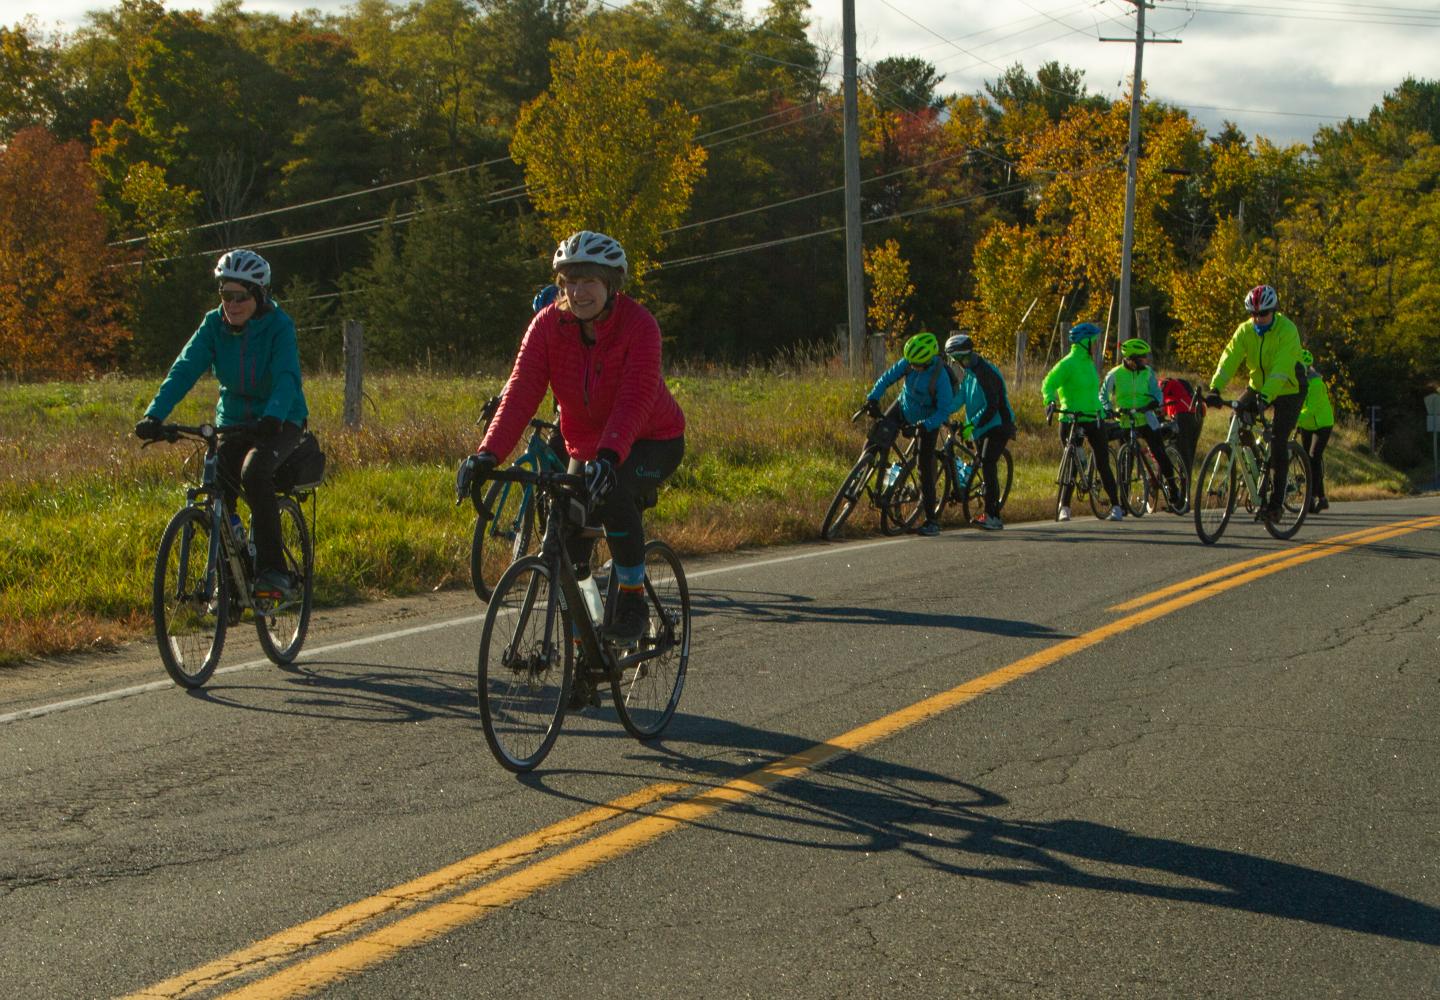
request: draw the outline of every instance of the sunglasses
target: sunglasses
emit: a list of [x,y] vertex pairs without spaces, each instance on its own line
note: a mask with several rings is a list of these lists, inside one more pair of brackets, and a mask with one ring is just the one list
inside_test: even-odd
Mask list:
[[222,301],[228,303],[241,303],[250,300],[252,296],[248,291],[240,290],[234,290],[220,289],[219,294]]

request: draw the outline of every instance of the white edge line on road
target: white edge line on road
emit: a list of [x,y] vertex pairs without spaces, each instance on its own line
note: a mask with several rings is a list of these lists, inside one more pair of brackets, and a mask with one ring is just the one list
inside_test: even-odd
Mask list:
[[[0,715],[0,725],[143,694],[178,687],[171,681],[166,679],[15,711]],[[688,581],[710,576],[827,556],[846,555],[914,540],[914,535],[860,544],[825,548],[792,555],[760,559],[685,574]],[[482,622],[485,616],[481,613],[340,642],[304,651],[297,658],[297,662],[313,659],[339,651],[393,640],[419,634]],[[215,676],[234,673],[268,665],[270,661],[262,658],[216,669]]]

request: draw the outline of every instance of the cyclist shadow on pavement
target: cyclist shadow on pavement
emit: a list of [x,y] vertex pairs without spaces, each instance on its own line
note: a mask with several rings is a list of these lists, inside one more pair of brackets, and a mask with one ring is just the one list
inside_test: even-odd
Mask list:
[[255,673],[246,673],[246,680],[223,678],[187,693],[195,699],[223,707],[268,714],[319,718],[332,721],[410,723],[443,717],[472,719],[475,714],[474,671],[456,671],[445,667],[398,666],[304,659],[290,666],[274,668],[282,674],[277,678],[273,673],[263,679]]
[[[733,821],[695,821],[718,836],[748,838],[848,854],[902,852],[939,873],[1024,887],[1042,886],[1122,894],[1192,906],[1220,907],[1430,945],[1440,945],[1440,908],[1341,875],[1233,850],[1144,835],[1088,819],[1060,818],[1040,822],[1005,818],[1010,802],[997,792],[930,771],[848,752],[794,779],[753,780],[764,764],[778,765],[787,751],[752,749],[750,762],[734,765],[732,774],[715,774],[713,759],[689,761],[696,771],[712,773],[716,784],[744,775],[765,789],[728,807],[747,816],[745,833]],[[747,734],[772,745],[779,734],[741,730],[740,746]],[[694,720],[676,720],[676,726],[690,737]],[[815,745],[781,736],[797,750]]]
[[1069,638],[1073,634],[1024,620],[955,614],[937,614],[887,607],[824,604],[810,595],[769,591],[706,589],[691,593],[692,616],[697,619],[713,616],[767,624],[832,622],[849,626],[900,625],[962,630],[1018,638],[1036,638],[1057,639]]

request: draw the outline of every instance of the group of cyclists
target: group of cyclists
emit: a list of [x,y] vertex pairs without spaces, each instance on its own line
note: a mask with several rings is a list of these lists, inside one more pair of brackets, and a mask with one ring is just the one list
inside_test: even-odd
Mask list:
[[[513,448],[547,393],[553,394],[570,472],[584,477],[591,511],[604,527],[619,595],[606,635],[619,642],[636,640],[649,624],[644,590],[644,502],[677,468],[685,451],[685,416],[661,374],[661,331],[652,313],[623,292],[629,270],[625,249],[609,235],[584,229],[561,241],[552,257],[554,284],[540,293],[496,412],[479,446],[457,469],[457,493],[470,496]],[[178,355],[134,431],[143,440],[160,439],[165,418],[207,370],[220,382],[215,422],[224,436],[218,454],[228,503],[242,491],[252,512],[256,595],[288,600],[296,583],[285,571],[274,475],[300,441],[308,419],[294,323],[271,294],[271,267],[258,253],[239,248],[224,254],[213,268],[220,298]],[[1005,381],[998,368],[977,351],[969,331],[957,330],[941,345],[935,335],[924,331],[906,340],[901,357],[876,380],[866,399],[873,417],[896,422],[919,437],[924,537],[939,534],[934,457],[940,429],[963,411],[962,433],[974,442],[984,483],[983,529],[1003,529],[995,463],[1017,428]],[[1205,400],[1218,406],[1220,390],[1244,364],[1249,384],[1239,403],[1256,411],[1272,408],[1275,440],[1285,441],[1298,426],[1311,461],[1315,490],[1312,510],[1324,510],[1323,456],[1334,421],[1330,399],[1293,322],[1278,312],[1275,289],[1261,284],[1244,297],[1249,318],[1239,325],[1221,355]],[[1150,444],[1171,493],[1179,487],[1152,415],[1163,405],[1147,342],[1131,338],[1120,345],[1122,361],[1101,380],[1091,356],[1098,325],[1082,321],[1069,330],[1070,351],[1047,373],[1040,390],[1048,411],[1061,413],[1060,442],[1082,433],[1091,445],[1112,520],[1124,519],[1106,440],[1108,415],[1131,423]],[[1284,448],[1273,449],[1271,515],[1285,488]],[[887,390],[898,381],[902,388],[888,409],[879,406]],[[1069,520],[1069,496],[1062,496],[1057,518]],[[576,567],[588,566],[588,554],[572,548]]]
[[[953,332],[942,349],[933,333],[921,332],[905,341],[901,357],[876,380],[866,399],[871,415],[909,429],[918,439],[924,519],[917,532],[926,536],[938,535],[934,453],[939,428],[964,410],[966,433],[972,435],[984,469],[985,511],[978,525],[993,530],[1004,527],[997,507],[995,461],[1006,442],[1015,436],[1015,417],[1000,370],[976,351],[968,330]],[[1151,346],[1141,338],[1129,338],[1120,345],[1121,362],[1100,378],[1092,351],[1102,328],[1086,320],[1069,328],[1070,351],[1047,372],[1040,389],[1048,417],[1060,415],[1059,434],[1062,448],[1078,433],[1088,443],[1109,508],[1106,520],[1125,519],[1107,443],[1113,427],[1138,433],[1155,456],[1172,509],[1184,509],[1183,481],[1168,455],[1162,431],[1163,393],[1151,361]],[[1314,489],[1311,513],[1328,508],[1323,479],[1323,455],[1334,425],[1333,408],[1311,353],[1302,347],[1296,324],[1279,312],[1276,289],[1260,284],[1247,293],[1243,302],[1249,317],[1238,326],[1222,352],[1204,398],[1207,405],[1221,405],[1220,391],[1244,365],[1248,384],[1238,403],[1256,415],[1270,407],[1274,441],[1286,441],[1297,428],[1310,461]],[[1285,448],[1271,449],[1272,490],[1262,516],[1277,520],[1285,493],[1288,468]],[[1070,521],[1072,483],[1062,483],[1056,519]],[[888,388],[898,382],[902,387],[889,409],[879,407]],[[945,373],[947,359],[960,368]]]

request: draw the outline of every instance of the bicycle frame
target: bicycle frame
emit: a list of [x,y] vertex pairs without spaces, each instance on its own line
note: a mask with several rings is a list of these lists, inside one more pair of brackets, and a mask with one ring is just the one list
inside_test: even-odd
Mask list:
[[[170,425],[176,433],[176,439],[182,436],[199,439],[206,447],[201,483],[186,489],[186,506],[206,511],[211,523],[211,530],[205,566],[206,585],[213,590],[214,573],[221,572],[222,562],[233,584],[231,599],[252,610],[257,610],[250,587],[250,575],[230,526],[230,510],[225,500],[224,490],[220,488],[218,455],[219,431],[208,422],[196,426]],[[182,566],[189,566],[191,535],[182,537],[179,559]]]
[[[1241,409],[1239,401],[1228,401],[1223,404],[1231,410],[1231,418],[1225,441],[1240,459],[1235,465],[1246,492],[1246,508],[1252,510],[1264,504],[1264,488],[1268,485],[1269,460],[1268,449],[1260,450],[1264,432],[1270,426],[1263,415],[1251,414]],[[1259,437],[1250,429],[1258,424],[1263,434]],[[1245,430],[1250,430],[1247,443]]]

